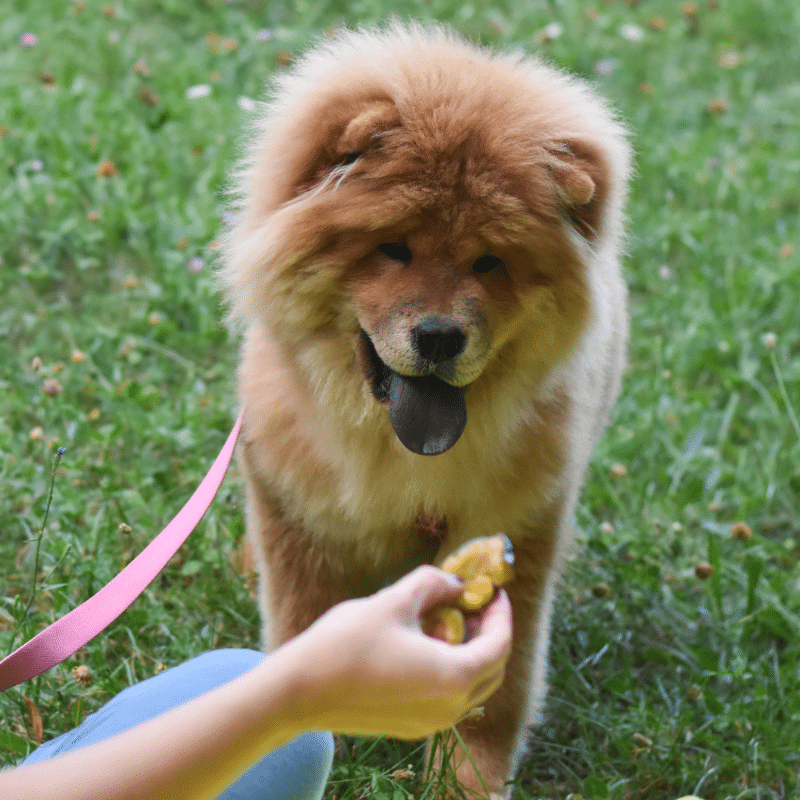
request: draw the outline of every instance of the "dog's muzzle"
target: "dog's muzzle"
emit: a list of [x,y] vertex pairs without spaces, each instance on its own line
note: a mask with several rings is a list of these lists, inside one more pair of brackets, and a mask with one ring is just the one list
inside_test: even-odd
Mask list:
[[453,363],[466,347],[467,337],[458,326],[443,318],[430,317],[425,319],[411,330],[412,345],[420,375],[409,376],[396,372],[381,359],[369,335],[362,330],[360,343],[362,367],[376,400],[388,404],[391,424],[400,442],[412,452],[423,455],[438,455],[451,448],[461,436],[466,425],[466,403],[463,388],[454,386],[436,375],[445,375],[452,370]]

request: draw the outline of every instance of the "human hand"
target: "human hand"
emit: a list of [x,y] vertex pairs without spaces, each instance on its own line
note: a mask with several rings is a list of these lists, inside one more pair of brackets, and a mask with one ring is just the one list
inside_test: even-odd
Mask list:
[[501,683],[511,644],[511,617],[508,599],[502,590],[479,616],[470,617],[466,644],[450,645],[423,633],[421,615],[438,604],[453,604],[463,591],[463,584],[453,576],[432,567],[421,567],[400,581],[370,597],[337,605],[304,632],[238,678],[112,737],[53,759],[0,773],[0,794],[4,797],[36,797],[45,800],[78,800],[90,796],[127,800],[147,797],[214,798],[268,752],[288,742],[304,731],[326,729],[341,733],[419,738],[448,727],[475,706],[481,704]]
[[293,658],[300,712],[308,718],[309,726],[352,735],[383,735],[409,739],[420,738],[450,726],[493,693],[501,684],[511,645],[511,608],[503,590],[471,623],[467,643],[452,646],[425,634],[421,626],[424,613],[436,605],[454,602],[461,594],[463,583],[436,568],[423,566],[373,596],[339,604],[320,618],[314,625],[272,655]]

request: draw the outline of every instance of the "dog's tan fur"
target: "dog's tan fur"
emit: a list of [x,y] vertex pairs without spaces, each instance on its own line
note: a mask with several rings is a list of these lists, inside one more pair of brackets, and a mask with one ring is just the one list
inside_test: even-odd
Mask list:
[[[620,125],[586,85],[532,59],[489,55],[442,30],[395,26],[377,31],[342,34],[324,42],[279,79],[240,175],[240,215],[227,240],[223,278],[233,316],[245,326],[239,382],[244,414],[241,460],[247,484],[247,525],[260,568],[265,647],[274,647],[301,631],[334,603],[375,590],[422,562],[436,561],[470,538],[504,531],[515,544],[517,578],[507,587],[514,613],[514,646],[503,687],[487,702],[483,719],[463,725],[461,731],[492,797],[503,798],[525,746],[525,727],[538,719],[545,692],[546,658],[554,588],[570,537],[571,520],[585,467],[618,392],[627,332],[624,288],[618,263],[630,154]],[[431,458],[407,451],[393,432],[385,405],[376,401],[362,367],[364,330],[383,360],[401,373],[410,369],[405,341],[409,328],[428,315],[448,315],[464,327],[469,343],[448,382],[466,387],[467,426],[453,449]],[[377,248],[405,236],[414,258],[399,266]],[[463,789],[485,796],[468,760],[457,771]],[[471,265],[487,252],[503,260],[487,274],[476,274]]]

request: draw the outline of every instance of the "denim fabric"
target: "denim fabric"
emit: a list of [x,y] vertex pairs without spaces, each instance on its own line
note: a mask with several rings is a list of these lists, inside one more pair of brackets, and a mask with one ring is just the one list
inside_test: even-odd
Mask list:
[[[29,764],[89,745],[131,728],[197,696],[214,689],[253,668],[266,657],[264,653],[239,649],[228,649],[209,652],[124,690],[99,710],[85,719],[77,728],[41,745],[22,763]],[[331,768],[333,753],[333,738],[329,732],[309,732],[301,735],[288,744],[269,753],[220,795],[218,800],[320,800]]]

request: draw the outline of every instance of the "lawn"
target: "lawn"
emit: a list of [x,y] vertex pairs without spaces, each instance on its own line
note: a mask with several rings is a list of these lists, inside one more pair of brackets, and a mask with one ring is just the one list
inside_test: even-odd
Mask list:
[[[630,366],[611,427],[595,453],[577,518],[580,546],[564,580],[555,623],[548,716],[518,777],[518,800],[671,799],[693,792],[709,800],[800,798],[800,357],[800,5],[789,0],[596,0],[498,0],[490,5],[449,0],[247,2],[6,0],[0,26],[0,332],[0,654],[4,655],[101,587],[172,518],[209,467],[233,423],[236,338],[223,327],[212,274],[217,239],[225,224],[225,187],[244,130],[270,76],[328,28],[379,21],[389,14],[450,22],[465,35],[495,47],[535,52],[590,79],[628,121],[637,155],[626,263],[633,312]],[[258,619],[249,581],[241,573],[242,489],[235,467],[199,529],[133,607],[74,658],[0,697],[0,764],[14,764],[37,744],[72,727],[124,687],[210,648],[257,645]],[[340,742],[328,800],[400,800],[430,796],[420,746],[386,740]]]

